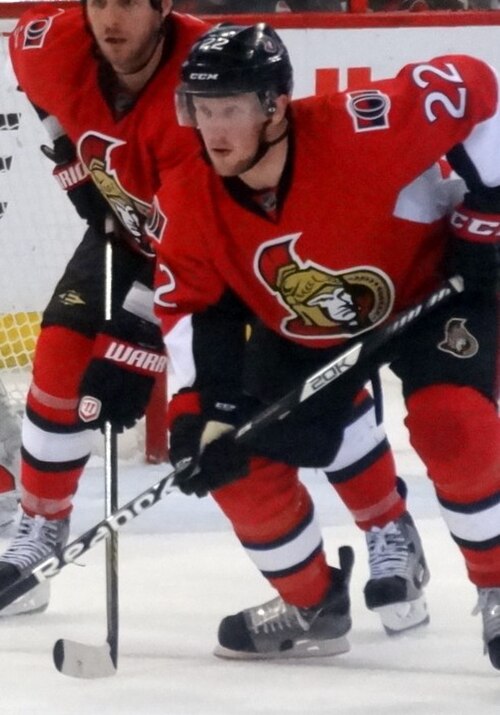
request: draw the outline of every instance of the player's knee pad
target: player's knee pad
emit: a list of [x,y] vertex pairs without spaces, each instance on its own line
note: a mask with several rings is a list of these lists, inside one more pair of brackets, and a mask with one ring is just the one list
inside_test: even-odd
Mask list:
[[438,489],[447,492],[454,491],[458,485],[467,492],[489,494],[492,488],[500,489],[500,425],[494,404],[473,388],[445,384],[424,388],[412,394],[407,400],[408,415],[405,421],[410,433],[410,441],[425,464],[429,474]]

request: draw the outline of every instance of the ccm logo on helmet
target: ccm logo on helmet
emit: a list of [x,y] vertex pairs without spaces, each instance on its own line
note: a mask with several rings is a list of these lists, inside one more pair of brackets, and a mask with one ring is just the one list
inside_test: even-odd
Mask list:
[[189,74],[189,79],[194,80],[217,80],[219,76],[219,74],[217,73],[200,73],[194,72]]

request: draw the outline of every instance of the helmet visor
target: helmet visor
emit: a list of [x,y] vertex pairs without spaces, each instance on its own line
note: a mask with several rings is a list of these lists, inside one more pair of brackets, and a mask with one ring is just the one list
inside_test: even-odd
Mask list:
[[185,84],[177,88],[175,95],[175,101],[177,120],[180,126],[186,126],[198,128],[216,123],[220,125],[225,124],[233,128],[237,127],[243,129],[253,124],[262,122],[268,116],[262,105],[261,100],[256,92],[236,92],[232,93],[225,91],[224,93],[201,91],[194,91]]

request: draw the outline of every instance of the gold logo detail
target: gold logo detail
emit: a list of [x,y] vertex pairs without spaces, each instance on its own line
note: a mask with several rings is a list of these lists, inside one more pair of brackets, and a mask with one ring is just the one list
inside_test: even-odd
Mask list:
[[61,303],[65,305],[85,305],[86,303],[85,301],[77,291],[69,290],[59,294],[58,297]]
[[313,338],[350,337],[370,329],[385,319],[392,308],[394,291],[390,279],[379,269],[369,266],[361,266],[340,271],[334,271],[308,260],[302,261],[295,251],[295,245],[301,234],[295,234],[268,242],[261,247],[256,263],[258,277],[289,311],[290,315],[282,321],[282,329],[285,334]]

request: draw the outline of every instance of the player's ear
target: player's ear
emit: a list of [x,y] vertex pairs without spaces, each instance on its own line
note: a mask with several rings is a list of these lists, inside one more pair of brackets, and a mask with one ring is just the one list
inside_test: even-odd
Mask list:
[[272,120],[273,124],[278,124],[284,120],[290,100],[290,96],[284,94],[277,97],[274,102],[275,109],[272,115]]
[[169,15],[173,8],[173,0],[161,0],[161,7],[162,17],[164,18],[168,15]]

